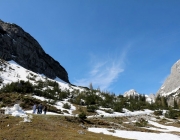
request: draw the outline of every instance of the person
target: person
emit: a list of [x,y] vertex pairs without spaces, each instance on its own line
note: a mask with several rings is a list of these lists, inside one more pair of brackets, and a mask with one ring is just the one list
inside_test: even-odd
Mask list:
[[37,106],[37,114],[40,114],[39,108],[40,104]]
[[36,112],[36,104],[34,104],[33,107],[33,114],[37,113]]
[[41,103],[40,103],[38,107],[39,107],[39,114],[42,114],[42,111],[43,107]]
[[46,115],[47,110],[47,106],[45,104],[43,110],[44,111],[44,115]]

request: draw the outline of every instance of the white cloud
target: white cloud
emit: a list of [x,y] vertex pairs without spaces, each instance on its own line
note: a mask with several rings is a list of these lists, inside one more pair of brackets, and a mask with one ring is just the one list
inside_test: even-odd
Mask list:
[[116,81],[120,74],[120,73],[124,72],[124,63],[126,56],[128,48],[122,52],[121,55],[115,57],[115,55],[110,56],[103,60],[100,58],[93,56],[91,60],[91,66],[90,70],[87,75],[88,75],[87,77],[82,79],[76,80],[75,84],[77,85],[84,86],[89,86],[90,83],[94,84],[93,85],[93,87],[100,87],[101,90],[106,90],[110,87],[112,83]]

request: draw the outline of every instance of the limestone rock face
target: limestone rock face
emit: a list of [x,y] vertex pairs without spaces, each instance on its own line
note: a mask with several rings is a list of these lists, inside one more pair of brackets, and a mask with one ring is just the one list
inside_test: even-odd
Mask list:
[[156,95],[156,96],[158,95],[163,96],[167,96],[177,91],[180,87],[180,60],[179,60],[172,66],[170,75],[169,75],[161,87],[158,91]]
[[1,20],[0,21],[0,58],[1,58],[7,61],[12,60],[13,60],[25,68],[37,73],[46,75],[48,77],[52,79],[58,77],[64,81],[69,83],[68,74],[64,68],[55,60],[50,56],[44,52],[44,51],[40,45],[29,33],[25,32],[22,28],[15,24],[6,23]]
[[124,93],[124,97],[128,97],[133,96],[131,97],[139,96],[139,92],[138,94],[134,89],[130,89],[132,90],[127,91]]

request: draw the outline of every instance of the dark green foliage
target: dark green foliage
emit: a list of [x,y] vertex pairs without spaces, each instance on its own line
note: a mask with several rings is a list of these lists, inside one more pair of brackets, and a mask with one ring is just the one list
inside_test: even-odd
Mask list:
[[107,113],[112,114],[113,112],[113,110],[111,109],[105,109],[104,111]]
[[84,92],[86,91],[79,93],[73,93],[77,96],[72,96],[72,99],[71,97],[70,102],[78,105],[95,105],[100,104],[98,103],[102,100],[97,94],[96,96],[96,91],[94,90],[90,91]]
[[161,110],[156,110],[155,112],[154,110],[154,115],[158,116],[163,115],[163,111]]
[[5,107],[6,107],[5,104],[1,103],[0,106],[0,108]]
[[1,89],[1,93],[9,93],[13,92],[22,93],[32,93],[34,90],[34,88],[32,84],[28,81],[25,81],[27,82],[20,80],[22,81],[17,82],[13,82],[9,84],[8,84],[4,87]]
[[44,82],[42,80],[38,80],[40,81],[37,81],[37,85],[36,88],[38,89],[42,89],[44,86]]
[[80,119],[84,120],[88,117],[86,117],[86,113],[85,112],[81,112],[78,116]]
[[101,99],[100,105],[105,108],[113,108],[113,103],[115,102],[116,98],[115,94],[103,93],[102,92],[102,96],[105,98],[102,100]]
[[66,98],[70,95],[70,93],[67,89],[67,91],[61,91],[57,82],[52,82],[54,81],[47,80],[44,82],[40,80],[40,82],[39,80],[37,86],[35,86],[34,94],[38,96],[42,96],[49,99],[58,100],[62,100]]
[[156,105],[156,109],[168,109],[167,98],[162,96],[157,96],[155,103]]
[[6,97],[8,98],[3,98],[2,101],[4,104],[11,104],[12,103],[11,98],[10,98]]
[[113,111],[114,110],[116,112],[122,112],[123,106],[122,102],[118,102],[114,103]]
[[83,105],[81,101],[83,99],[84,101],[86,96],[85,93],[80,93],[74,97],[70,99],[70,102],[78,105]]
[[59,88],[59,84],[55,81],[53,81],[47,80],[47,85],[50,86]]
[[23,101],[20,105],[20,107],[25,108],[27,107],[25,103]]
[[87,93],[85,99],[85,103],[88,105],[94,105],[98,103],[99,96],[98,96],[92,92],[88,92],[90,93]]
[[122,103],[122,107],[126,108],[131,111],[141,110],[146,109],[151,107],[149,106],[153,105],[147,102],[146,101],[145,97],[144,95],[140,95],[138,96],[134,96],[136,97],[131,96],[128,98],[129,97],[122,98],[122,96],[120,100]]
[[37,105],[41,103],[44,105],[46,105],[48,107],[48,111],[57,112],[61,111],[56,108],[46,103],[48,102],[38,100],[38,99],[33,98],[30,96],[24,96],[23,94],[15,93],[3,93],[1,94],[0,95],[0,102],[3,102],[3,106],[12,106],[16,103],[20,104],[20,106],[24,109],[32,109],[32,107],[34,104],[38,104]]
[[58,100],[62,100],[66,98],[70,95],[69,91],[59,91],[58,95],[57,93],[57,98]]
[[174,100],[174,109],[178,109],[178,104],[175,98]]
[[165,114],[165,117],[173,119],[178,119],[176,118],[180,117],[180,111],[179,110],[175,110],[170,108]]
[[63,108],[68,109],[72,108],[71,107],[71,105],[67,103],[66,102],[63,106]]
[[[69,101],[72,103],[79,105],[87,105],[87,111],[90,112],[95,112],[98,108],[100,106],[104,108],[112,108],[108,110],[105,112],[112,113],[113,111],[118,112],[122,112],[123,108],[125,108],[131,111],[142,110],[147,109],[156,110],[169,109],[168,105],[167,104],[167,97],[162,97],[158,96],[156,99],[155,103],[150,103],[146,102],[146,98],[145,95],[133,96],[127,97],[123,97],[123,95],[116,96],[115,94],[107,92],[103,92],[99,90],[91,90],[87,89],[86,91],[80,92],[80,90],[75,90],[71,93],[71,95],[69,90],[61,90],[58,83],[53,81],[49,80],[46,79],[45,81],[39,80],[36,85],[32,85],[29,81],[25,81],[11,82],[13,83],[5,85],[0,91],[0,95],[4,93],[13,93],[12,95],[16,94],[14,93],[19,93],[23,95],[24,97],[18,98],[16,101],[12,99],[14,97],[0,97],[0,102],[2,102],[2,105],[11,105],[17,102],[18,103],[24,108],[29,108],[35,103],[40,103],[40,101],[35,101],[33,98],[33,100],[27,96],[24,96],[25,94],[27,95],[27,93],[33,95],[41,96],[46,98],[50,100],[44,104],[54,105],[57,101],[61,100],[66,99],[70,97]],[[175,118],[179,116],[178,113],[173,110],[168,111],[165,115],[170,118]],[[176,100],[174,98],[174,109],[178,109],[178,105]],[[155,111],[154,114],[156,115],[160,115],[163,113],[160,111]],[[69,109],[70,109],[70,105],[68,104],[64,104],[64,108]],[[52,107],[49,107],[52,111],[57,112],[57,111],[62,112]],[[29,77],[35,77],[31,73]]]
[[[122,109],[125,108],[126,108],[131,111],[141,110],[146,109],[150,109],[154,110],[158,107],[153,103],[149,104],[151,103],[146,102],[146,98],[145,95],[141,95],[133,97],[134,96],[128,97],[123,97],[123,95],[116,96],[115,94],[111,94],[107,92],[103,92],[94,90],[90,91],[89,89],[89,91],[77,94],[70,99],[70,102],[78,105],[88,105],[87,107],[89,111],[93,110],[88,108],[93,105],[100,106],[104,108],[110,108],[117,112],[122,112]],[[85,104],[82,104],[81,101],[82,100],[86,101],[85,102]],[[97,91],[98,93],[98,94],[96,93]]]
[[87,111],[90,112],[94,112],[99,108],[95,105],[88,105],[87,107]]

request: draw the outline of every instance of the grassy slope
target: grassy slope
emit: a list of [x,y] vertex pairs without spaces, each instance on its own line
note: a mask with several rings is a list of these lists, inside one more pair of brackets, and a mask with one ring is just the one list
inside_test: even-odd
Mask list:
[[[67,140],[104,140],[122,140],[122,138],[119,138],[102,134],[98,134],[89,132],[85,129],[78,125],[81,123],[74,122],[70,122],[65,119],[65,117],[60,116],[38,115],[34,115],[31,123],[29,123],[21,122],[23,118],[8,116],[9,117],[0,116],[0,139],[13,140],[26,140],[24,139],[31,140],[62,140],[60,139]],[[85,134],[79,134],[78,131],[82,130]]]

